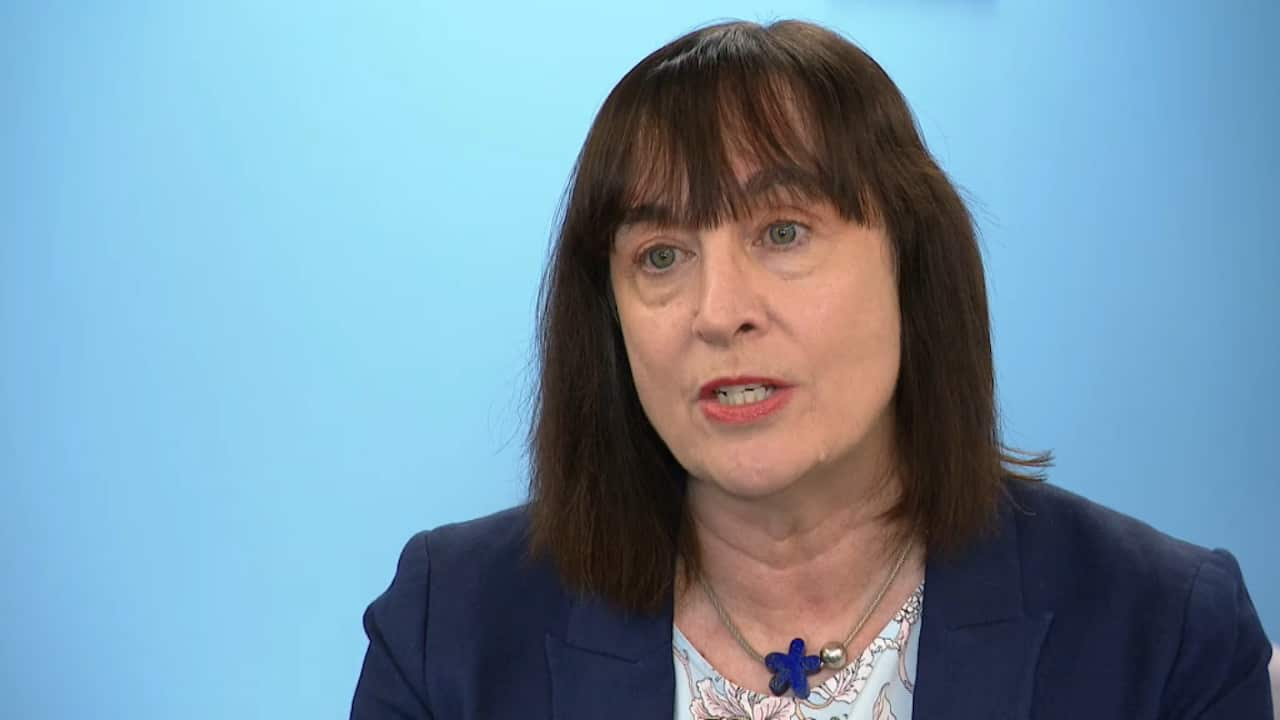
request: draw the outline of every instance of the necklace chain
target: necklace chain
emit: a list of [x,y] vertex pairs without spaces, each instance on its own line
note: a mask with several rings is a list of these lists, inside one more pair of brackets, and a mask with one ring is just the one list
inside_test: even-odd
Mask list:
[[[900,571],[913,544],[909,540],[904,546],[891,571],[874,598],[868,605],[862,615],[841,644],[846,650],[877,608]],[[745,638],[730,617],[704,575],[699,573],[699,580],[707,596],[723,624],[745,652],[758,662],[764,662],[764,658]]]

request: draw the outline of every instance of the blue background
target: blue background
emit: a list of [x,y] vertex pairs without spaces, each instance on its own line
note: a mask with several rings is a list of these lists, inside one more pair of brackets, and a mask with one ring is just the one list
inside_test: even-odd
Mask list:
[[1280,28],[1277,2],[1093,1],[603,2],[572,3],[5,3],[0,9],[0,700],[5,718],[344,718],[365,644],[359,614],[390,579],[397,552],[412,531],[507,506],[521,498],[533,307],[557,203],[578,147],[601,100],[629,66],[669,39],[711,19],[801,17],[830,24],[863,45],[902,86],[936,155],[974,203],[988,259],[1003,417],[1012,443],[1057,451],[1054,481],[1194,541],[1235,551],[1271,637],[1280,637],[1280,575],[1273,553],[1280,514],[1278,293],[1280,250],[1273,224],[1280,193],[1280,85],[1272,42]]

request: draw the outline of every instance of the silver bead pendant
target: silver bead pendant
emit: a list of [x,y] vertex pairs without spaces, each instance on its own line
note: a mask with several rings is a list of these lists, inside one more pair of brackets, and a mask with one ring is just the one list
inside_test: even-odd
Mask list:
[[845,666],[847,661],[845,647],[837,642],[830,642],[822,647],[820,651],[819,656],[824,666],[829,669],[837,670]]

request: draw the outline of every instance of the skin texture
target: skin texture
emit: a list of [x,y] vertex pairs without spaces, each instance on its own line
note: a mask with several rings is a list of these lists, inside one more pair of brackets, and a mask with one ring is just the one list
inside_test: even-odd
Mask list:
[[[899,367],[899,313],[891,250],[884,230],[846,222],[826,203],[792,201],[764,207],[748,217],[705,230],[634,225],[620,230],[611,261],[612,281],[635,385],[646,415],[685,469],[711,491],[746,500],[772,499],[772,506],[801,499],[807,486],[846,485],[850,476],[870,477],[883,468],[892,448],[890,405]],[[701,386],[718,377],[746,375],[776,378],[791,386],[791,399],[781,411],[754,423],[732,427],[705,418],[698,401]],[[655,259],[672,263],[664,269],[655,268]]]
[[[688,500],[705,575],[746,637],[762,653],[785,648],[790,639],[802,634],[816,648],[826,641],[843,638],[880,588],[900,550],[882,513],[895,499],[892,399],[900,365],[900,318],[891,245],[884,229],[846,222],[830,204],[781,195],[742,217],[705,229],[638,224],[622,228],[617,236],[609,270],[637,393],[649,420],[689,474]],[[725,678],[766,693],[769,675],[732,640],[698,586],[677,589],[676,624]],[[700,388],[710,380],[738,376],[773,377],[791,386],[789,402],[779,411],[751,424],[723,425],[706,418],[699,406]],[[880,606],[848,650],[858,655],[922,579],[924,555],[918,544]]]

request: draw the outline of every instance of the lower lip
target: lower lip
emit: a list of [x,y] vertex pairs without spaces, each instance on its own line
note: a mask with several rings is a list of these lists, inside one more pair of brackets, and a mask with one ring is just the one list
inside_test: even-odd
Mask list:
[[780,410],[791,398],[791,387],[778,387],[765,399],[757,402],[740,405],[726,405],[713,398],[700,400],[700,406],[705,416],[714,422],[728,424],[745,424],[758,421]]

